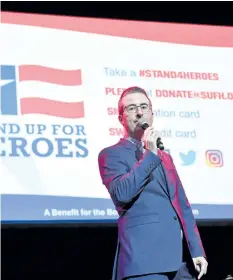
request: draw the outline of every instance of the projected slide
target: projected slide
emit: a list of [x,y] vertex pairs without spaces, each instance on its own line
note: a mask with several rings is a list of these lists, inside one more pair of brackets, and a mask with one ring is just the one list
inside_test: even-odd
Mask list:
[[123,130],[117,118],[117,105],[119,97],[125,88],[136,85],[145,88],[153,103],[154,117],[154,124],[161,136],[166,149],[172,156],[197,220],[212,220],[233,219],[233,85],[232,81],[233,65],[233,27],[223,27],[127,21],[24,14],[2,13],[1,69],[0,118],[0,174],[2,222],[69,222],[116,221],[118,215],[108,193],[100,178],[98,167],[98,154],[104,147],[117,143],[123,134]]

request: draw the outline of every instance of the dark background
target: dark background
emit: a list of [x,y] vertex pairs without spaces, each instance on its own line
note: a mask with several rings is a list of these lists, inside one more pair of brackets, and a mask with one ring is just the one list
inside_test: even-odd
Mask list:
[[[117,227],[108,225],[92,226],[72,224],[68,226],[64,225],[27,225],[18,227],[14,226],[2,226],[2,244],[1,248],[2,258],[2,279],[16,280],[37,279],[45,280],[50,279],[110,280],[117,239]],[[230,8],[229,2],[157,2],[45,2],[6,2],[1,2],[2,11],[8,11],[62,15],[77,16],[110,18],[167,22],[175,22],[229,26],[233,26],[232,8]],[[228,274],[233,274],[233,226],[224,223],[220,224],[203,224],[198,226],[203,240],[209,263],[208,274],[202,279],[209,280],[224,280]]]

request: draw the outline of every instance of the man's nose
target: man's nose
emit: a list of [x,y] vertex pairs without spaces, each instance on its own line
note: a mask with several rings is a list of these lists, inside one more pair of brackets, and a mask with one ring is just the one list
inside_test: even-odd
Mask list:
[[143,115],[143,111],[142,111],[141,107],[137,107],[137,111],[136,112],[137,116],[142,116]]

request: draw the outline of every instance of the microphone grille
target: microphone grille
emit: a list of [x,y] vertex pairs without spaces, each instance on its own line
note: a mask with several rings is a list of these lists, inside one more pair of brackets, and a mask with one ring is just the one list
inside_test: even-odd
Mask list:
[[146,129],[150,126],[148,124],[145,120],[140,120],[142,121],[139,120],[139,125],[141,128],[145,130]]

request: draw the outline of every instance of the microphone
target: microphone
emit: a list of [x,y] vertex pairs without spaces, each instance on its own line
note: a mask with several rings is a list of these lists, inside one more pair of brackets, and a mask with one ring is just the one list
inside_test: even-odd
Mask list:
[[[160,137],[158,137],[156,143],[157,148],[161,149],[159,150],[164,150],[164,146],[162,142]],[[147,122],[142,120],[143,121],[139,121],[139,126],[144,130],[146,130],[149,126]]]
[[139,120],[139,126],[144,130],[146,130],[149,126],[147,122],[145,121],[140,122]]
[[159,150],[164,150],[164,146],[162,142],[160,137],[158,137],[156,142],[157,148],[161,149]]

